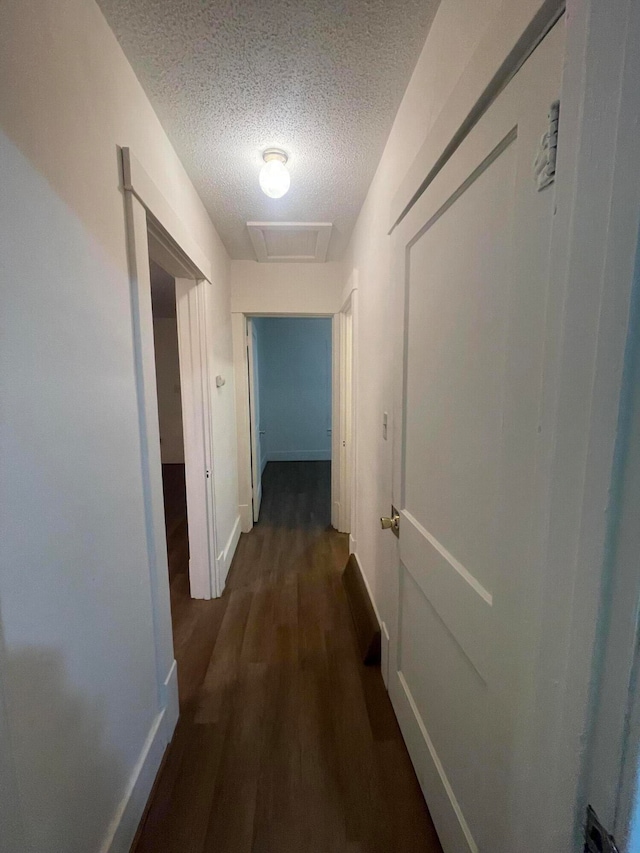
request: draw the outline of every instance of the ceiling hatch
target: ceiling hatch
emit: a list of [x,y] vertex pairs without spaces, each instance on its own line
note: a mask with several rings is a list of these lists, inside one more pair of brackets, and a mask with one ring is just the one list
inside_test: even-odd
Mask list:
[[313,262],[320,263],[325,262],[333,223],[281,222],[248,222],[247,225],[257,261],[262,262]]

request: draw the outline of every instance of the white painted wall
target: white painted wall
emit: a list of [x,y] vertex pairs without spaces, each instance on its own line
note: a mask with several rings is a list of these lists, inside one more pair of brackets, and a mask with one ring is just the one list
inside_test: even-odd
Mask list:
[[[0,795],[21,802],[15,826],[0,829],[3,852],[127,850],[169,731],[156,732],[166,695],[156,678],[156,653],[169,677],[173,657],[169,611],[163,615],[161,644],[155,649],[145,529],[123,194],[120,189],[118,145],[129,145],[212,264],[211,310],[214,371],[228,380],[215,399],[213,418],[217,455],[215,467],[218,528],[223,544],[237,519],[236,456],[231,348],[228,257],[195,191],[94,0],[8,0],[0,7],[0,256],[2,299],[0,346],[0,394],[2,401],[0,500],[0,675],[5,713],[0,716],[1,774],[14,783]],[[142,782],[127,799],[140,771]]]
[[[356,225],[346,256],[343,297],[347,297],[355,271],[358,283],[359,312],[357,354],[356,514],[355,529],[352,533],[358,557],[382,619],[386,617],[386,607],[392,596],[385,584],[389,577],[388,567],[395,562],[395,539],[380,529],[379,517],[390,513],[392,475],[393,345],[390,325],[392,284],[391,241],[388,232],[391,202],[410,166],[501,3],[497,0],[443,0],[396,117],[382,157]],[[383,440],[382,421],[385,410],[389,413],[388,440]]]
[[231,311],[252,314],[332,314],[340,310],[344,268],[341,263],[331,262],[322,264],[306,263],[260,263],[252,261],[231,261]]
[[261,451],[269,461],[331,460],[332,412],[331,396],[332,346],[332,320],[328,318],[287,318],[264,317],[254,319],[258,345],[258,373],[260,412],[259,425],[264,434],[261,438]]
[[157,317],[153,321],[157,392],[162,464],[184,463],[184,447],[178,346],[177,323],[176,318]]

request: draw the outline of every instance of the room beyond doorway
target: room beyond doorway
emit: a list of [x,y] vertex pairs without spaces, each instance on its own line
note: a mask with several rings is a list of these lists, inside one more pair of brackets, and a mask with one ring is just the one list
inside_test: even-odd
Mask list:
[[183,420],[175,278],[151,260],[150,269],[155,368],[163,491],[167,552],[170,585],[174,580],[176,574],[185,570],[186,589],[189,594],[188,561],[189,556]]
[[[304,462],[323,463],[330,475],[332,452],[332,323],[330,318],[316,317],[247,317],[247,345],[251,451],[253,521],[258,522],[262,497],[262,477],[268,464],[291,465]],[[331,510],[330,488],[326,498],[329,523]],[[309,470],[314,471],[318,466],[310,465]]]

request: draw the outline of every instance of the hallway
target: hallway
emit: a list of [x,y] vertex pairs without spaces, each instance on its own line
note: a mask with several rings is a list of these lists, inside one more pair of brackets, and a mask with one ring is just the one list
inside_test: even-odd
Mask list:
[[242,538],[221,600],[197,601],[188,598],[186,524],[174,525],[169,547],[174,638],[180,689],[181,717],[134,848],[135,853],[306,851],[310,853],[439,852],[440,848],[378,669],[364,667],[359,661],[341,574],[347,555],[347,538],[329,528],[330,463],[326,462],[269,463],[265,471],[261,522]]

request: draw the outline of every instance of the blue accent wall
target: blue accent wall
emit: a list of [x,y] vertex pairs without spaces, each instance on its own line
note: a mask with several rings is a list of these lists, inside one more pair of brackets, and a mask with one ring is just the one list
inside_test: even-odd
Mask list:
[[255,318],[257,337],[259,397],[260,404],[259,429],[266,431],[262,438],[262,454],[269,461],[327,460],[331,458],[332,394],[331,384],[332,372],[332,323],[330,318]]

